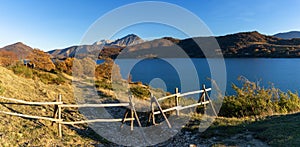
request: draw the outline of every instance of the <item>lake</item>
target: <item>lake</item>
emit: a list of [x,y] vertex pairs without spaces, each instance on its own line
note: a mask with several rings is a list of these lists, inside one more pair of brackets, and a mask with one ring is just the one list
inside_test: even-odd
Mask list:
[[[115,61],[120,67],[122,76],[127,79],[129,73],[132,77],[132,81],[140,81],[146,84],[149,84],[157,88],[161,88],[165,90],[173,93],[175,87],[179,87],[181,92],[195,90],[195,85],[200,84],[200,85],[205,84],[209,87],[211,82],[207,79],[212,77],[210,70],[216,68],[218,68],[218,64],[211,64],[211,69],[209,67],[207,59],[201,58],[195,58],[191,59],[169,59],[165,60],[159,59],[147,59],[143,60],[129,59],[120,59]],[[232,83],[241,86],[242,82],[238,80],[238,76],[243,76],[252,81],[257,81],[260,87],[270,87],[271,83],[276,87],[284,91],[290,90],[294,92],[300,90],[300,59],[290,58],[235,58],[237,59],[229,58],[224,59],[225,63],[226,71],[221,71],[216,74],[226,75],[226,94],[228,95],[235,94],[231,87]],[[214,62],[221,59],[208,59]],[[220,83],[216,84],[224,84],[224,82]]]

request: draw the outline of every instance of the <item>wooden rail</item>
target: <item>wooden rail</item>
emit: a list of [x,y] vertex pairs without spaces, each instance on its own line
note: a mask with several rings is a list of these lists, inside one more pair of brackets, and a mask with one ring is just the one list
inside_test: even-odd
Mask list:
[[8,98],[6,97],[0,96],[0,99],[2,99],[15,102],[20,104],[35,105],[55,105],[64,104],[61,102],[30,102],[22,100],[12,98]]
[[[163,110],[162,111],[163,113],[175,110],[179,109],[183,106],[178,106],[170,108]],[[158,114],[162,114],[161,113],[160,111],[156,111],[155,113],[154,111],[154,115]]]
[[0,113],[7,114],[8,115],[17,116],[25,118],[36,119],[40,119],[52,121],[56,122],[60,122],[61,120],[53,118],[45,117],[38,116],[28,115],[17,113],[10,112],[0,111]]
[[208,89],[195,91],[189,92],[188,92],[181,94],[177,95],[180,97],[183,97],[184,96],[196,94],[203,93],[206,91],[209,92],[207,91],[211,91],[211,88],[206,88]]
[[176,93],[178,94],[174,94],[163,97],[156,99],[159,101],[160,101],[170,98],[177,96],[177,95],[181,93]]
[[[23,114],[10,112],[2,111],[0,111],[0,113],[8,115],[16,116],[25,118],[36,119],[46,120],[51,121],[57,123],[58,131],[58,136],[62,138],[62,124],[66,125],[70,125],[86,123],[103,122],[122,122],[123,125],[126,121],[131,121],[131,130],[133,130],[133,126],[134,120],[137,120],[140,127],[141,127],[141,124],[138,118],[137,112],[136,111],[134,107],[134,104],[131,97],[129,98],[130,102],[128,103],[120,103],[100,104],[63,104],[61,95],[60,94],[57,98],[56,102],[30,102],[13,98],[9,98],[1,96],[0,95],[0,99],[6,100],[7,101],[11,101],[17,104],[34,105],[54,105],[54,112],[53,117],[36,116]],[[127,115],[122,118],[105,118],[101,119],[85,120],[69,122],[67,121],[63,121],[62,116],[62,108],[68,108],[75,107],[73,108],[90,107],[127,107],[125,106],[129,106],[131,110],[131,118],[127,118]],[[127,112],[129,110],[126,110],[126,114]],[[8,103],[6,104],[10,104],[12,103]]]
[[[182,94],[178,92],[178,93],[173,94],[163,97],[156,99],[159,101],[160,101],[171,98],[176,96],[181,97],[189,95],[202,93],[205,91],[203,90],[196,90],[198,91],[194,91],[183,93]],[[210,89],[212,88],[209,88],[205,89],[207,92],[212,90]]]
[[[216,115],[217,115],[211,100],[207,92],[213,90],[210,88],[205,88],[205,85],[203,85],[201,90],[194,91],[183,93],[178,92],[178,88],[175,88],[175,93],[167,96],[163,97],[157,99],[154,97],[151,98],[151,113],[149,116],[149,121],[148,119],[149,123],[151,118],[152,118],[152,123],[155,124],[155,115],[160,114],[162,114],[169,125],[168,120],[167,118],[166,118],[164,113],[167,112],[176,110],[176,115],[179,116],[180,112],[180,110],[188,109],[189,108],[196,107],[202,105],[204,105],[204,109],[205,109],[207,104],[211,104],[213,110]],[[197,103],[188,105],[186,106],[181,106],[180,103],[180,97],[189,96],[187,95],[192,95],[195,94],[201,94]],[[162,110],[159,103],[158,102],[163,100],[170,99],[173,98],[175,99],[175,106],[164,110]],[[154,106],[152,103],[156,103],[159,109],[158,111],[155,111]],[[205,99],[207,98],[208,100]]]
[[182,106],[177,109],[180,110],[181,110],[194,107],[201,105],[204,105],[209,103],[209,101],[204,102],[198,103],[197,103],[186,106],[183,106],[182,108]]
[[[62,125],[70,125],[86,123],[103,122],[122,122],[121,128],[126,121],[130,121],[131,125],[131,130],[133,130],[134,119],[136,120],[139,126],[142,127],[141,123],[138,117],[138,115],[133,102],[133,96],[130,94],[128,103],[120,103],[98,104],[65,104],[63,103],[61,95],[59,95],[56,100],[56,102],[32,102],[11,98],[0,96],[0,100],[1,99],[14,102],[17,104],[34,105],[54,105],[54,112],[53,117],[36,116],[17,113],[12,112],[0,111],[0,113],[8,115],[16,116],[25,118],[36,119],[40,119],[45,120],[52,121],[52,124],[57,123],[58,131],[58,135],[62,138]],[[203,104],[205,109],[207,104],[211,104],[213,112],[217,115],[211,100],[208,94],[208,91],[211,91],[211,88],[205,88],[205,85],[203,85],[201,90],[193,91],[184,93],[180,93],[176,87],[175,94],[159,98],[157,99],[151,92],[151,103],[150,101],[151,112],[149,116],[149,122],[152,117],[153,123],[155,125],[155,115],[161,114],[165,120],[169,128],[172,127],[165,113],[167,112],[176,110],[176,115],[178,116],[181,110],[199,106]],[[62,119],[62,109],[65,108],[71,108],[71,107],[75,108],[90,107],[129,107],[130,109],[126,109],[125,113],[123,118],[105,118],[89,120],[73,121],[68,122]],[[184,96],[191,95],[194,94],[202,94],[199,99],[197,103],[185,106],[180,106],[180,98]],[[169,99],[171,98],[175,98],[175,106],[164,110],[161,107],[159,102],[163,100]],[[155,111],[154,104],[158,107],[158,111]],[[129,113],[131,117],[127,117]],[[10,102],[6,104],[11,104]]]
[[124,120],[127,121],[136,120],[133,118],[127,118],[125,119],[101,119],[87,120],[80,121],[68,122],[64,122],[66,121],[61,122],[61,124],[78,124],[87,123],[102,122],[120,122]]
[[81,104],[77,105],[73,104],[63,104],[59,106],[64,107],[66,107],[64,108],[69,107],[116,107],[125,106],[129,106],[129,103],[112,103],[108,104]]

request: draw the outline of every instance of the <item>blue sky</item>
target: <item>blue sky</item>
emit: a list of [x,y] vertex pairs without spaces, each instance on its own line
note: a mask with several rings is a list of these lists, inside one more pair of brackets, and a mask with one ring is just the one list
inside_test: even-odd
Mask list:
[[[95,21],[105,14],[120,6],[141,1],[127,0],[118,1],[98,0],[93,1],[77,0],[45,0],[41,1],[37,0],[0,0],[0,47],[17,42],[23,42],[29,46],[47,51],[52,49],[63,48],[73,45],[79,44],[84,34]],[[177,1],[165,1],[182,7],[190,11],[199,17],[207,25],[214,35],[222,35],[244,31],[251,31],[256,30],[264,34],[271,35],[280,32],[284,32],[294,30],[300,31],[300,21],[299,16],[300,0],[234,0],[230,1],[226,0],[189,0],[185,1],[179,0]],[[128,33],[134,33],[144,38],[149,39],[157,37],[168,36],[182,38],[186,37],[182,33],[175,29],[164,25],[148,24],[142,25],[135,25],[124,30],[114,37],[117,38]],[[105,39],[104,37],[97,40]]]

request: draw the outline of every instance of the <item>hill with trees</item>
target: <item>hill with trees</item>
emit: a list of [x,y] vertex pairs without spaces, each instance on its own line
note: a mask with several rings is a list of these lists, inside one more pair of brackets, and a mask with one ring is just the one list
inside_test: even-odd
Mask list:
[[[79,46],[75,46],[60,50],[54,50],[48,52],[52,58],[61,58],[74,57],[76,52],[75,51],[81,50],[76,54],[82,54],[83,56],[90,55],[99,55],[99,58],[107,58],[105,57],[116,58],[120,54],[127,54],[129,58],[153,57],[157,57],[159,55],[155,53],[152,53],[156,51],[163,52],[165,51],[172,52],[171,48],[181,48],[189,57],[194,58],[203,58],[205,57],[197,42],[202,42],[203,44],[207,40],[215,38],[219,45],[219,49],[216,49],[212,51],[216,56],[222,55],[226,58],[257,58],[261,57],[272,58],[296,58],[300,57],[300,39],[296,38],[290,39],[284,39],[272,36],[264,35],[256,31],[252,32],[244,32],[222,36],[212,37],[196,37],[184,39],[178,39],[170,37],[162,37],[164,38],[143,42],[139,42],[135,44],[128,46],[118,46],[116,43],[112,46],[108,45],[104,46],[95,44],[91,45]],[[173,56],[170,54],[170,57],[177,58],[177,55]],[[139,53],[143,55],[138,57]]]
[[[299,127],[292,127],[298,125],[296,120],[300,119],[300,114],[286,115],[292,113],[298,113],[300,110],[300,101],[297,93],[289,92],[282,92],[278,89],[273,87],[260,87],[253,82],[249,82],[244,83],[243,87],[237,87],[233,84],[233,88],[237,93],[234,95],[225,96],[219,115],[211,127],[201,134],[198,130],[203,116],[201,113],[190,113],[191,119],[175,137],[159,145],[169,144],[182,146],[191,144],[213,146],[223,145],[228,146],[232,145],[241,146],[255,145],[259,146],[266,145],[298,145],[299,139],[297,135],[300,131]],[[28,101],[54,101],[58,94],[62,94],[64,103],[75,104],[74,92],[72,81],[74,75],[73,66],[76,67],[76,74],[80,74],[84,76],[76,76],[76,78],[82,78],[86,83],[93,84],[94,87],[106,102],[116,102],[116,86],[122,90],[126,90],[126,80],[122,79],[117,66],[113,68],[114,64],[113,60],[106,57],[110,57],[110,47],[106,47],[107,51],[103,56],[107,59],[102,64],[96,64],[95,61],[87,57],[80,59],[69,57],[63,60],[56,60],[54,65],[49,54],[34,48],[27,58],[31,60],[37,66],[34,68],[28,67],[19,62],[14,52],[9,50],[1,51],[0,57],[5,59],[6,62],[0,62],[6,67],[0,67],[0,95]],[[69,126],[64,124],[63,129],[63,139],[57,138],[56,126],[52,126],[50,122],[41,120],[17,118],[14,116],[0,115],[0,145],[5,146],[69,146],[76,145],[80,146],[99,145],[116,146],[115,144],[104,139],[98,135],[86,124]],[[224,46],[233,46],[242,50],[246,47],[252,44],[282,44],[290,43],[275,37],[263,36],[256,32],[249,32],[216,38],[220,41],[227,43],[226,39],[233,40]],[[142,50],[148,51],[148,46],[158,49],[172,49],[172,45],[175,44],[189,48],[193,48],[195,44],[192,39],[180,40],[168,37],[163,39],[154,40],[153,44],[146,42],[133,46],[126,51],[136,53]],[[31,107],[15,105],[8,105],[1,101],[0,111],[13,111],[35,115],[52,116],[54,111],[53,107]],[[134,83],[129,80],[129,88],[136,100],[144,101],[149,99],[149,89],[152,87],[138,83]],[[85,117],[76,109],[64,110],[63,120],[81,120]],[[149,115],[144,112],[139,112],[142,121],[146,122]],[[164,100],[162,106],[171,104],[174,102]],[[119,79],[117,83],[112,83],[112,76]],[[164,96],[170,94],[160,90],[158,93]],[[198,107],[196,112],[203,112],[203,107]],[[187,99],[181,98],[180,102],[185,103]],[[120,51],[116,49],[113,53],[114,55]],[[213,103],[218,103],[218,100],[213,100]],[[10,57],[16,60],[9,61]],[[170,111],[167,115],[173,115]],[[119,114],[120,111],[114,111]],[[276,134],[285,134],[279,136]],[[119,84],[114,86],[111,84]],[[128,96],[126,92],[124,96]]]
[[7,51],[12,52],[16,55],[18,59],[26,59],[26,58],[33,50],[33,48],[29,47],[31,46],[28,46],[21,42],[18,42],[4,47],[2,48],[0,48],[0,52],[3,51]]
[[273,35],[276,37],[284,39],[287,39],[300,38],[300,31],[292,31],[288,32],[280,33]]

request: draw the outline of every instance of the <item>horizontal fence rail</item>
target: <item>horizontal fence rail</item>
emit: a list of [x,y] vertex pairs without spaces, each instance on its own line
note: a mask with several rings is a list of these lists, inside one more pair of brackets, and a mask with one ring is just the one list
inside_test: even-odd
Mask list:
[[87,120],[80,121],[68,122],[64,122],[66,121],[61,122],[61,124],[78,124],[87,123],[102,122],[116,122],[127,121],[136,120],[133,118],[128,118],[124,119],[101,119]]
[[177,109],[180,110],[181,110],[194,107],[201,105],[204,105],[209,103],[209,101],[204,101],[206,102],[202,102],[194,104],[193,104],[186,106],[182,106]]
[[160,101],[170,98],[177,96],[177,95],[181,93],[176,93],[178,94],[173,94],[163,97],[156,99],[159,101]]
[[206,91],[209,92],[207,91],[211,91],[211,88],[207,88],[207,90],[206,88],[204,92],[204,90],[200,90],[196,91],[188,92],[180,94],[180,92],[178,96],[181,97],[185,96],[190,95],[196,94],[203,93]]
[[[155,115],[159,114],[163,115],[164,118],[169,126],[170,127],[171,126],[168,120],[168,119],[164,113],[176,110],[176,115],[179,116],[180,111],[186,109],[196,107],[201,105],[205,106],[202,108],[206,109],[206,105],[210,103],[215,114],[216,115],[217,115],[210,99],[208,92],[212,90],[211,88],[205,88],[205,85],[202,85],[202,89],[200,90],[193,91],[182,93],[178,92],[178,88],[175,88],[175,93],[167,96],[163,97],[157,99],[152,93],[151,96],[151,113],[149,116],[148,122],[150,122],[151,117],[152,119],[152,123],[155,124]],[[188,104],[190,105],[184,106],[180,105],[180,97],[182,97],[190,95],[194,95],[195,94],[199,94],[201,95],[199,98],[198,102],[193,104]],[[168,99],[174,99],[175,105],[175,106],[168,108],[167,108],[163,110],[160,105],[159,102],[160,101],[165,100]],[[156,112],[153,104],[156,104],[158,108],[158,109]]]
[[[67,125],[81,124],[85,123],[106,122],[122,122],[121,128],[126,121],[130,121],[131,130],[133,130],[134,124],[135,119],[140,127],[142,127],[132,99],[133,99],[133,96],[129,96],[129,103],[116,103],[94,104],[64,104],[60,94],[55,102],[33,102],[0,96],[0,100],[4,100],[14,102],[13,104],[38,105],[38,106],[45,105],[54,105],[54,110],[53,117],[37,116],[18,113],[12,112],[0,111],[0,113],[8,115],[16,116],[25,118],[46,120],[51,121],[57,123],[59,136],[62,137],[62,124]],[[202,105],[206,106],[207,104],[211,104],[214,111],[216,113],[212,104],[212,102],[209,97],[208,92],[212,90],[211,88],[205,88],[204,84],[201,90],[200,90],[183,93],[179,93],[177,87],[175,90],[175,94],[173,94],[163,97],[157,99],[152,93],[151,96],[151,103],[150,101],[151,112],[149,118],[149,122],[152,116],[153,124],[155,124],[155,115],[161,114],[166,121],[169,128],[171,128],[171,124],[164,113],[176,110],[176,115],[179,116],[179,111],[185,109],[195,107]],[[62,117],[62,108],[83,108],[86,107],[93,107],[97,108],[110,107],[130,107],[126,110],[123,118],[101,118],[89,120],[69,121],[64,121]],[[196,94],[202,94],[197,103],[184,106],[179,105],[180,97]],[[170,99],[175,97],[175,106],[170,108],[162,109],[159,102],[166,99]],[[156,104],[159,111],[155,111],[153,103]],[[12,104],[12,103],[4,102],[0,103]],[[127,117],[129,113],[131,117]]]
[[[127,115],[122,118],[105,118],[88,120],[74,121],[63,121],[62,116],[62,108],[72,108],[93,107],[126,107],[128,106],[133,107],[134,105],[132,101],[130,99],[130,102],[126,103],[119,103],[99,104],[64,104],[61,99],[61,95],[60,94],[56,102],[31,102],[17,99],[13,98],[9,98],[1,96],[0,95],[0,99],[2,99],[8,101],[14,102],[14,104],[36,105],[54,105],[54,113],[52,119],[51,117],[37,116],[18,113],[2,111],[0,111],[0,113],[8,115],[21,117],[24,118],[35,119],[46,120],[54,122],[58,124],[58,133],[61,138],[62,136],[62,131],[61,124],[68,125],[81,124],[85,123],[106,122],[122,122],[122,124],[127,121],[131,121],[131,130],[133,130],[133,121],[138,119],[136,111],[135,113],[133,112],[135,115],[131,115],[131,118],[127,118]],[[6,104],[10,104],[12,103],[8,103]]]
[[0,113],[6,114],[9,115],[17,116],[25,118],[36,119],[40,119],[47,120],[55,122],[59,122],[63,120],[53,118],[45,117],[38,116],[28,115],[17,113],[10,112],[0,111]]
[[4,97],[2,96],[0,96],[0,99],[2,99],[15,102],[17,103],[31,105],[55,105],[64,104],[61,102],[31,102],[17,99]]
[[[163,113],[175,110],[179,109],[183,106],[178,106],[170,108],[163,110],[162,111]],[[154,112],[155,116],[157,114],[161,114],[161,112],[159,111]]]
[[[176,96],[181,97],[189,95],[202,93],[205,91],[203,90],[196,90],[198,91],[193,91],[180,94],[182,93],[179,93],[173,94],[163,97],[156,99],[159,101],[160,101],[171,98]],[[210,89],[212,88],[209,88],[205,89],[207,92],[212,90]]]
[[115,107],[126,106],[130,106],[129,103],[112,103],[110,104],[81,104],[77,105],[73,104],[63,104],[59,106],[61,107]]

